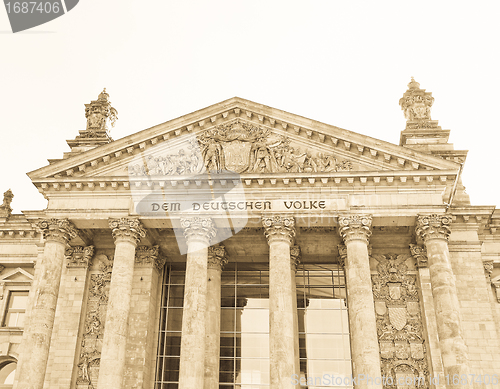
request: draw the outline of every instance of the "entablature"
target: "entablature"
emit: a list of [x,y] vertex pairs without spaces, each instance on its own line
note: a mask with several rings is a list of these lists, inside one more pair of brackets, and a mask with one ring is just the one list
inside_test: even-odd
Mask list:
[[403,188],[413,188],[417,191],[422,187],[437,185],[441,186],[452,185],[456,177],[456,170],[429,170],[427,171],[378,171],[319,173],[257,174],[242,174],[235,180],[235,176],[211,175],[165,177],[161,176],[131,177],[113,177],[49,178],[32,180],[40,192],[46,197],[55,192],[78,191],[124,191],[142,189],[150,190],[154,188],[179,188],[186,187],[200,188],[206,186],[219,186],[224,187],[242,184],[246,187],[280,188],[287,188],[292,186],[309,187],[347,187],[352,188],[354,184],[363,187],[376,187],[395,186]]
[[5,242],[11,241],[16,242],[29,244],[30,243],[35,243],[40,240],[40,236],[39,232],[35,229],[30,221],[23,215],[14,215],[16,214],[10,216],[8,220],[0,223],[0,241]]

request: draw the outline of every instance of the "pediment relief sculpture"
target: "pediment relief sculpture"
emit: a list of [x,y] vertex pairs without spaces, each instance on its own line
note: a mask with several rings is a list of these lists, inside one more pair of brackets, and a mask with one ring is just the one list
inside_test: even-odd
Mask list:
[[233,123],[220,125],[208,130],[186,142],[176,150],[157,155],[149,155],[145,157],[143,162],[131,164],[127,168],[129,174],[133,176],[160,175],[171,176],[212,172],[220,173],[226,171],[240,173],[289,173],[349,171],[353,169],[352,163],[347,160],[339,160],[332,154],[302,150],[297,146],[292,144],[290,138],[273,133],[268,130],[237,120]]

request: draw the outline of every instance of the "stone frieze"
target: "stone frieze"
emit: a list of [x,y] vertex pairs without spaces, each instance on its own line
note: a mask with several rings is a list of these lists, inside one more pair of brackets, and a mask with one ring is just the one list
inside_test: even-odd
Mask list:
[[350,171],[354,167],[349,160],[337,160],[332,154],[314,153],[308,150],[303,151],[291,144],[291,140],[287,137],[274,134],[268,130],[238,120],[232,123],[220,125],[208,130],[187,142],[186,145],[173,152],[165,153],[161,155],[148,155],[143,163],[133,164],[127,167],[129,175],[134,176],[171,176],[201,173],[205,171],[216,172],[230,171],[238,173],[289,173]]

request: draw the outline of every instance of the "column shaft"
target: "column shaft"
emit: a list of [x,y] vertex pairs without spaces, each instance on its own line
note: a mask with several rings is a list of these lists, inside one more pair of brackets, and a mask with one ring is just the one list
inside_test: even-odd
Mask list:
[[436,314],[441,350],[445,372],[451,376],[455,374],[468,374],[467,363],[467,348],[464,341],[461,326],[459,314],[459,306],[455,282],[455,277],[451,268],[447,242],[442,240],[428,240],[426,244],[429,261],[429,267],[432,291],[436,310]]
[[156,356],[155,351],[158,340],[157,327],[157,301],[160,286],[159,277],[164,267],[167,258],[159,252],[159,245],[153,246],[138,246],[135,251],[135,261],[130,309],[129,316],[126,354],[125,373],[123,388],[149,388],[154,370]]
[[[452,270],[448,245],[448,239],[451,232],[449,226],[452,217],[441,215],[418,216],[416,232],[424,241],[427,251],[428,263],[430,274],[431,286],[436,313],[437,327],[441,352],[445,374],[451,377],[469,373],[468,358],[468,352],[463,335],[463,331],[460,320],[459,305],[454,275]],[[451,380],[449,386],[453,386]]]
[[354,377],[363,376],[374,380],[360,380],[357,385],[358,389],[383,387],[380,383],[375,383],[375,379],[381,377],[380,356],[376,323],[368,249],[368,240],[371,234],[371,216],[339,217],[339,233],[343,237],[347,250],[347,255],[345,259],[345,271],[347,292],[348,312],[350,332],[353,373]]
[[179,389],[204,388],[205,360],[207,289],[207,282],[208,276],[207,272],[208,248],[210,241],[215,235],[215,231],[212,220],[208,218],[190,218],[181,220],[188,246],[185,283],[181,343],[179,382]]
[[[89,278],[88,269],[91,265],[94,252],[94,246],[77,246],[66,249],[65,255],[66,259],[61,278],[60,294],[57,305],[57,315],[55,319],[53,332],[58,335],[52,339],[45,379],[44,388],[55,389],[65,389],[71,387],[72,380],[77,372],[79,367],[74,365],[74,361],[78,361],[77,356],[78,344],[81,340],[78,336],[82,321],[85,320],[84,311],[84,298],[88,285]],[[64,359],[59,357],[65,355]]]
[[98,383],[98,388],[112,388],[119,389],[123,387],[123,380],[125,368],[125,357],[127,338],[127,334],[135,255],[135,249],[141,237],[145,237],[145,232],[139,220],[124,218],[117,220],[110,220],[110,226],[113,230],[113,236],[115,240],[115,252],[110,285],[109,300],[106,313],[103,344],[100,365]]
[[26,336],[23,340],[23,354],[20,362],[17,389],[41,389],[43,385],[47,364],[60,284],[62,268],[66,246],[69,240],[77,235],[76,228],[66,219],[60,220],[52,219],[42,221],[37,225],[42,231],[46,240],[43,257],[39,267],[38,278],[28,325],[26,327]]
[[294,363],[294,372],[300,376],[300,355],[299,332],[299,326],[297,306],[296,276],[296,267],[300,261],[300,247],[297,245],[291,247],[290,253],[291,257],[292,273],[291,271],[292,295],[292,310],[294,313]]
[[205,372],[204,389],[219,389],[219,369],[220,347],[220,337],[221,277],[222,267],[228,261],[225,258],[225,250],[223,246],[217,246],[213,247],[209,247],[208,260],[208,270],[207,299],[206,332],[205,367]]
[[270,218],[264,218],[263,223],[269,246],[269,298],[270,348],[270,373],[271,389],[281,389],[292,388],[294,375],[299,373],[296,369],[297,362],[296,355],[297,322],[296,299],[294,284],[295,278],[292,269],[290,250],[295,234],[294,219],[277,216]]

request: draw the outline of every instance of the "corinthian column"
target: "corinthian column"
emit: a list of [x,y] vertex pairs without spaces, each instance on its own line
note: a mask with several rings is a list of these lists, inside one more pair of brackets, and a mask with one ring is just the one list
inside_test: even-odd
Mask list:
[[206,334],[205,367],[205,374],[204,389],[219,389],[219,368],[220,346],[220,324],[221,290],[221,274],[223,266],[227,263],[226,252],[224,246],[213,246],[208,248],[208,270],[207,299]]
[[71,239],[77,236],[77,232],[72,223],[65,219],[50,219],[40,221],[37,226],[42,231],[45,241],[44,253],[40,265],[40,269],[37,273],[38,277],[34,294],[33,305],[30,315],[29,322],[25,329],[25,335],[23,339],[23,350],[18,373],[19,380],[17,385],[17,389],[39,389],[43,387],[53,327],[65,250],[68,243]]
[[122,218],[120,219],[110,219],[109,223],[115,243],[115,252],[110,285],[109,300],[107,308],[98,382],[98,388],[108,388],[121,389],[123,385],[123,380],[125,368],[125,358],[127,334],[135,256],[135,249],[141,238],[147,236],[142,224],[137,218]]
[[293,388],[293,382],[294,374],[299,374],[296,368],[296,358],[295,354],[297,331],[296,293],[294,293],[295,273],[294,265],[291,260],[290,249],[293,244],[295,235],[295,223],[293,217],[274,216],[263,218],[263,225],[265,229],[265,234],[269,244],[269,283],[269,296],[270,350],[270,374],[271,388],[278,389]]
[[368,388],[382,388],[381,384],[375,384],[376,378],[381,376],[380,358],[372,286],[369,260],[368,245],[371,234],[371,226],[372,220],[371,215],[353,215],[345,217],[339,217],[339,233],[346,245],[347,253],[345,259],[345,270],[347,294],[353,373],[353,377],[365,376],[374,380],[360,380],[357,385],[357,389]]
[[[440,347],[445,374],[451,377],[469,373],[467,347],[464,340],[459,314],[459,305],[454,275],[452,270],[448,245],[448,241],[451,231],[449,226],[451,222],[451,217],[446,215],[435,215],[418,215],[416,230],[417,235],[423,240],[426,247],[433,299],[436,312],[437,326]],[[450,378],[450,387],[452,383]]]
[[209,218],[194,217],[181,219],[181,226],[184,230],[188,248],[186,268],[184,300],[182,324],[181,347],[179,381],[179,389],[203,388],[205,372],[205,349],[207,294],[207,276],[208,248],[216,233],[213,220]]
[[300,357],[299,332],[299,328],[297,308],[296,276],[296,272],[297,266],[300,262],[301,254],[300,246],[296,245],[290,247],[291,266],[292,270],[291,274],[292,280],[292,287],[293,305],[292,310],[294,313],[294,355],[294,369],[295,373],[300,375]]

